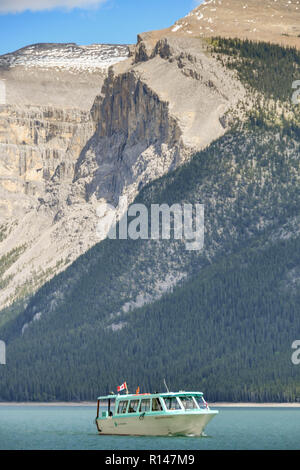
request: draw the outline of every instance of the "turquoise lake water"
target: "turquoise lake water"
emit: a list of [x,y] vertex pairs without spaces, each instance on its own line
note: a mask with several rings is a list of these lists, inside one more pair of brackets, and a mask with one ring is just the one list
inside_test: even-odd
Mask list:
[[0,406],[0,450],[29,449],[65,449],[69,450],[78,449],[95,450],[99,449],[110,450],[199,450],[203,449],[222,450],[279,449],[300,450],[300,408],[219,408],[219,414],[210,422],[205,431],[207,437],[143,437],[101,436],[97,434],[94,422],[96,408],[79,406]]

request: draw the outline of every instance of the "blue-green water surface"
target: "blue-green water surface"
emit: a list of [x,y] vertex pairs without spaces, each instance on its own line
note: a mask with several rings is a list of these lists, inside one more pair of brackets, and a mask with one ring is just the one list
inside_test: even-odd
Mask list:
[[207,437],[163,437],[101,436],[97,434],[94,422],[96,408],[84,406],[9,406],[0,406],[0,450],[25,449],[80,449],[95,450],[99,449],[108,450],[197,450],[203,449],[222,450],[280,449],[300,450],[300,408],[219,408],[219,414],[210,422],[205,431]]

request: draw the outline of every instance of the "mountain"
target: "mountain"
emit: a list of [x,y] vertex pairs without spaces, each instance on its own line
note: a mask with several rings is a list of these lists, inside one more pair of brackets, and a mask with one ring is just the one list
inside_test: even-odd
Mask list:
[[225,38],[237,38],[246,40],[270,42],[285,46],[291,46],[300,49],[300,5],[297,0],[225,0],[206,0],[182,19],[178,20],[174,25],[161,31],[150,32],[147,36],[155,41],[160,37],[170,35],[195,37],[199,38],[204,37],[208,37],[221,36]]
[[77,108],[82,110],[89,111],[97,94],[101,88],[109,67],[120,61],[127,59],[130,53],[130,46],[123,45],[96,44],[84,46],[79,46],[74,43],[68,44],[42,43],[30,45],[11,53],[0,56],[0,78],[6,82],[6,104],[13,106],[23,106],[27,107],[44,106],[72,109]]
[[[283,47],[277,44],[238,39],[238,28],[232,30],[232,37],[197,37],[185,32],[154,32],[140,35],[136,46],[128,49],[129,56],[106,71],[101,91],[94,100],[86,120],[77,122],[75,130],[64,135],[66,127],[55,114],[48,116],[49,124],[39,126],[46,141],[31,141],[31,151],[42,151],[46,143],[59,144],[62,151],[53,152],[53,163],[45,158],[46,177],[20,198],[20,189],[10,190],[5,208],[19,207],[19,217],[11,228],[9,214],[1,232],[0,283],[3,309],[0,314],[0,338],[6,341],[9,366],[0,370],[0,399],[5,400],[56,400],[92,399],[102,391],[109,391],[121,380],[153,390],[161,387],[163,376],[175,388],[202,388],[210,400],[294,401],[299,398],[299,369],[291,363],[291,345],[299,333],[299,181],[300,109],[292,101],[292,84],[299,76],[300,54],[296,47]],[[120,196],[127,196],[129,202],[143,203],[150,209],[151,204],[205,204],[205,243],[202,251],[188,251],[181,240],[97,240],[96,225],[104,223],[96,212],[107,202],[116,206]],[[16,136],[14,120],[1,136]],[[25,172],[29,188],[33,186],[26,158]],[[52,268],[38,276],[33,266]],[[61,109],[63,119],[79,110]],[[22,160],[18,157],[13,171],[17,174]],[[35,132],[37,125],[32,117],[30,128]],[[14,153],[3,166],[3,175]],[[43,131],[49,128],[50,138]]]
[[[5,263],[0,296],[0,306],[5,307],[28,296],[47,280],[63,269],[98,241],[96,227],[98,222],[97,207],[106,202],[117,204],[120,196],[127,196],[130,203],[145,184],[174,169],[190,158],[192,154],[225,132],[227,125],[225,115],[230,108],[234,108],[245,91],[231,71],[221,66],[216,59],[206,53],[207,46],[205,42],[199,47],[198,39],[170,38],[159,42],[153,51],[153,57],[147,61],[140,57],[140,44],[136,49],[124,46],[35,45],[5,56],[0,61],[1,75],[7,84],[7,104],[0,109],[0,140],[2,154],[0,170],[1,184],[1,222],[0,263]],[[114,69],[107,69],[107,65],[116,62]]]
[[1,370],[0,396],[2,400],[64,400],[93,399],[96,393],[105,392],[125,377],[132,388],[140,383],[143,390],[162,388],[162,376],[174,387],[202,388],[210,400],[295,401],[299,395],[299,369],[291,363],[291,344],[299,334],[299,206],[298,173],[299,140],[289,140],[277,133],[250,131],[226,134],[180,169],[151,184],[142,191],[137,202],[150,203],[187,201],[205,203],[206,215],[205,250],[199,253],[186,251],[182,242],[138,240],[104,240],[83,255],[65,271],[44,286],[31,300],[27,308],[14,320],[1,329],[1,337],[8,342],[7,355],[10,359],[9,367]]
[[[117,205],[120,196],[127,196],[130,203],[146,184],[171,171],[226,132],[231,114],[235,112],[242,119],[238,103],[245,100],[245,89],[229,68],[224,66],[211,54],[207,54],[207,37],[216,36],[246,38],[299,46],[297,19],[299,12],[297,2],[273,1],[259,2],[252,0],[246,3],[234,0],[203,3],[175,25],[164,30],[139,34],[137,45],[120,45],[98,44],[79,46],[75,44],[41,44],[31,45],[0,57],[0,79],[6,88],[6,105],[0,105],[0,145],[1,150],[0,173],[0,263],[5,266],[1,279],[0,308],[6,307],[26,298],[100,240],[95,231],[98,221],[97,208],[106,202]],[[258,24],[251,31],[253,20]]]

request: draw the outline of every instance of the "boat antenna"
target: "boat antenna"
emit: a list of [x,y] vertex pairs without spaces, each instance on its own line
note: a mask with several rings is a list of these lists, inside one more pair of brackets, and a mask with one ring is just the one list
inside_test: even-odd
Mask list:
[[165,377],[164,379],[164,384],[168,393],[169,393],[169,390],[167,385],[166,382]]

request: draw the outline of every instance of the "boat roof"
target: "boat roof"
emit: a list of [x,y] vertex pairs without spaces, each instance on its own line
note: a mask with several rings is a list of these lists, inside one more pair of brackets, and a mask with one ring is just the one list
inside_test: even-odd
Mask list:
[[121,399],[119,398],[125,399],[136,398],[134,399],[141,398],[163,397],[178,396],[203,396],[203,392],[187,391],[180,391],[178,392],[171,392],[155,393],[125,394],[112,394],[104,396],[100,396],[96,399],[98,400],[111,399]]

